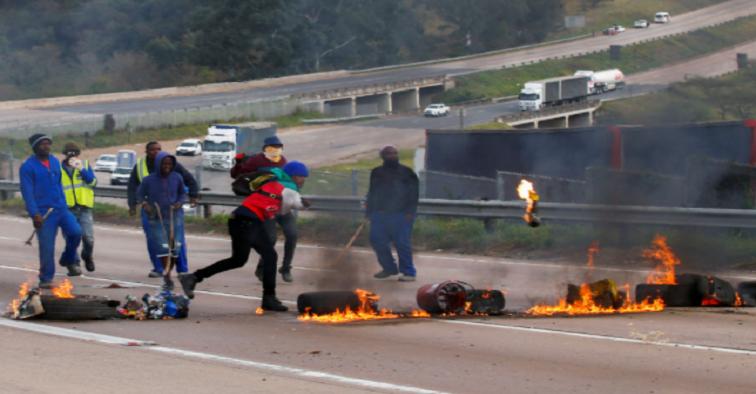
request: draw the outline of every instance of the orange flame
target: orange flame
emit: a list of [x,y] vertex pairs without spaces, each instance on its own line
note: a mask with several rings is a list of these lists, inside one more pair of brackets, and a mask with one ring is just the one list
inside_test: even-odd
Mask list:
[[720,304],[720,302],[716,299],[707,297],[702,300],[702,306],[719,306]]
[[587,265],[590,273],[590,271],[592,271],[595,265],[594,263],[595,261],[595,256],[599,251],[599,245],[598,241],[594,241],[589,245],[588,250],[588,258]]
[[308,309],[304,314],[298,316],[298,320],[303,321],[311,321],[321,323],[343,323],[366,320],[375,320],[396,319],[404,317],[419,318],[426,318],[431,316],[427,312],[420,310],[414,310],[407,314],[398,314],[383,308],[376,311],[372,306],[381,298],[377,294],[361,289],[356,289],[355,293],[358,297],[360,301],[360,306],[353,311],[349,305],[343,311],[339,309],[332,313],[323,315],[311,314]]
[[647,300],[637,303],[631,301],[632,297],[629,291],[629,285],[625,285],[627,295],[623,305],[619,308],[605,307],[597,304],[594,300],[594,296],[588,284],[585,283],[580,285],[580,300],[570,304],[567,301],[566,297],[559,300],[558,305],[537,305],[532,307],[526,311],[527,314],[535,316],[552,316],[558,314],[564,314],[572,316],[577,315],[623,314],[626,313],[657,312],[664,310],[664,304],[662,299],[658,298],[652,301]]
[[736,299],[733,306],[737,307],[741,307],[744,306],[744,303],[739,292],[736,292]]
[[19,308],[22,302],[26,297],[29,291],[30,287],[29,282],[24,282],[19,286],[18,295],[16,299],[12,300],[8,307],[8,311],[12,316],[16,316],[19,312]]
[[656,235],[653,241],[653,248],[649,249],[643,251],[643,257],[657,261],[660,263],[655,267],[654,271],[649,274],[646,280],[646,284],[668,284],[672,285],[676,284],[675,270],[675,266],[682,263],[676,256],[667,243],[667,237],[660,235]]
[[67,298],[65,299],[76,298],[72,293],[74,287],[69,279],[65,279],[60,285],[51,289],[52,294],[57,298]]
[[534,188],[534,184],[524,179],[522,179],[520,183],[517,187],[517,191],[519,198],[527,202],[525,213],[523,217],[524,220],[529,223],[533,220],[533,212],[535,208],[535,203],[539,201],[540,197],[537,193]]

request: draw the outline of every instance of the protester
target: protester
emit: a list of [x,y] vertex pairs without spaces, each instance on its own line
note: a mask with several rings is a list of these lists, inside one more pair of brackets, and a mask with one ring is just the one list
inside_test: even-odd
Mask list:
[[[234,210],[228,221],[229,232],[232,244],[232,256],[190,274],[179,276],[187,297],[193,298],[196,284],[218,273],[242,267],[248,260],[251,249],[255,250],[263,259],[263,290],[262,309],[272,311],[285,311],[289,309],[277,299],[275,290],[276,284],[276,266],[277,254],[264,225],[265,221],[272,219],[280,211],[290,209],[301,209],[309,206],[309,202],[303,200],[297,191],[285,187],[273,174],[264,174],[249,182],[251,191],[239,207]],[[306,166],[297,162],[292,162],[293,168],[297,167],[299,175],[290,175],[299,189],[303,186],[305,179],[301,174],[307,172]]]
[[60,226],[66,242],[65,248],[60,260],[61,265],[67,267],[69,276],[81,276],[81,270],[77,261],[77,249],[81,240],[81,229],[74,216],[68,209],[61,182],[61,164],[54,156],[50,155],[52,144],[52,139],[44,134],[34,134],[28,139],[34,153],[21,166],[19,171],[21,192],[28,214],[32,218],[39,244],[39,258],[40,262],[39,277],[39,288],[52,288],[55,271],[54,255],[55,251],[55,240],[58,228]]
[[[143,179],[155,171],[155,159],[158,153],[162,151],[160,143],[155,141],[151,141],[146,144],[145,153],[145,157],[139,159],[133,169],[131,173],[127,189],[129,212],[130,216],[135,216],[137,207],[136,198],[136,191]],[[188,190],[189,201],[192,206],[196,206],[199,194],[199,187],[195,179],[189,171],[176,161],[174,171],[181,175],[182,179]],[[147,244],[149,257],[153,267],[148,276],[152,278],[157,278],[163,276],[163,267],[161,261],[156,256],[156,251],[151,248],[149,242]],[[188,261],[184,239],[180,239],[181,245],[179,254],[178,265],[184,267],[188,266]],[[150,229],[147,217],[143,211],[141,216],[142,226],[146,237],[149,241],[150,236]]]
[[[419,183],[417,175],[408,167],[400,164],[397,149],[393,146],[386,146],[379,152],[384,164],[371,170],[369,188],[366,206],[366,214],[370,221],[370,241],[382,270],[373,276],[378,279],[385,279],[401,273],[399,281],[415,281],[416,271],[413,264],[411,238],[413,225],[416,214],[419,196]],[[391,249],[392,242],[397,251],[399,262],[398,268]]]
[[76,219],[81,229],[82,235],[82,245],[81,258],[85,264],[87,271],[91,272],[95,270],[95,264],[93,259],[94,239],[93,219],[94,191],[97,181],[95,174],[87,160],[82,161],[78,157],[81,152],[77,144],[68,142],[64,147],[63,152],[65,158],[62,162],[61,182],[67,206]]
[[[263,144],[262,151],[250,157],[246,157],[243,153],[237,155],[236,165],[230,171],[231,176],[235,178],[240,175],[262,171],[274,171],[281,183],[290,188],[294,185],[294,190],[298,191],[293,183],[288,180],[289,176],[282,170],[288,162],[283,155],[283,143],[276,135],[265,139]],[[281,228],[285,239],[284,250],[284,256],[280,270],[284,282],[292,282],[291,266],[297,242],[296,212],[281,212],[273,219],[264,224],[274,245],[277,240],[276,222]],[[263,280],[263,260],[259,259],[255,272],[256,277],[261,281]]]
[[[179,255],[178,251],[184,242],[183,210],[182,206],[186,196],[185,186],[181,175],[175,171],[177,162],[175,157],[165,152],[158,152],[155,158],[155,168],[159,170],[143,178],[136,193],[136,203],[141,205],[142,211],[147,218],[149,229],[148,245],[155,253],[161,264],[161,271],[164,275],[164,290],[173,290],[173,283],[170,277],[171,270]],[[177,269],[179,275],[188,271],[186,263],[179,262]]]

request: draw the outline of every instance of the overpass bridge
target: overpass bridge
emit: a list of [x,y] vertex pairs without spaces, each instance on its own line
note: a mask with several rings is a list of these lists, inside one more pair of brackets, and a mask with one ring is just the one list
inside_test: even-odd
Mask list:
[[517,129],[542,128],[558,128],[583,127],[592,125],[594,120],[594,112],[600,108],[601,104],[601,100],[589,100],[581,102],[553,107],[549,107],[543,110],[517,113],[500,116],[494,120],[499,123],[505,123]]

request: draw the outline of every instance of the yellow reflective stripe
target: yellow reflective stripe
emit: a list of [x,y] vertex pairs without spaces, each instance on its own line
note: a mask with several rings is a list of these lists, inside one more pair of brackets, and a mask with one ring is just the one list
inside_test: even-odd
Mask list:
[[138,160],[137,165],[137,173],[139,181],[141,182],[143,178],[149,175],[148,167],[147,166],[146,159],[143,157]]

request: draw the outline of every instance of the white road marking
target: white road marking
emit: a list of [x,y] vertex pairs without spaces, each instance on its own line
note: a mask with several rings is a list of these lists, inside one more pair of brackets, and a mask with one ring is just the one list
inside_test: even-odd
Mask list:
[[372,380],[356,378],[319,371],[236,358],[163,346],[156,346],[154,342],[120,337],[33,323],[4,319],[0,319],[0,326],[49,335],[112,345],[129,346],[137,346],[144,350],[188,358],[221,363],[236,366],[246,367],[273,373],[285,374],[299,378],[314,379],[340,384],[360,387],[372,390],[381,390],[391,392],[401,392],[431,394],[443,394],[444,392]]
[[507,330],[566,336],[626,343],[651,345],[656,346],[697,350],[702,350],[733,354],[738,354],[752,356],[756,356],[756,351],[752,350],[733,348],[691,344],[670,342],[648,341],[630,338],[596,334],[592,334],[552,329],[492,324],[458,320],[439,320],[443,323],[465,325]]

